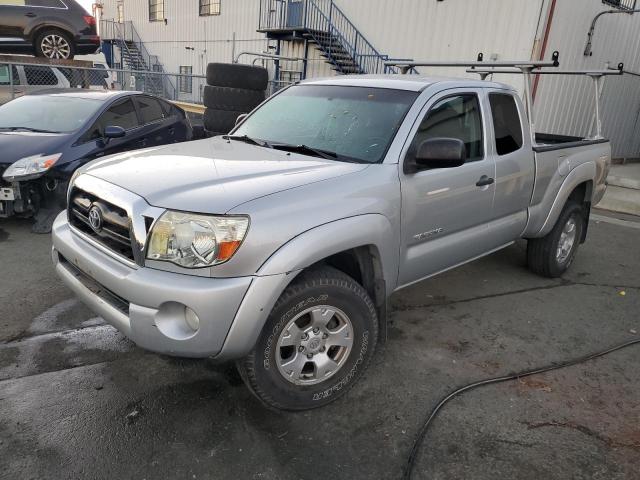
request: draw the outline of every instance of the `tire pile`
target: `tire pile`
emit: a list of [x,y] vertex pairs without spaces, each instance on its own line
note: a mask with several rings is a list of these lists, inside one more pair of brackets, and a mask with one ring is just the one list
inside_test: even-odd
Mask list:
[[239,64],[211,63],[207,67],[206,78],[207,84],[204,88],[203,95],[203,103],[206,108],[204,116],[204,128],[211,135],[226,134],[235,126],[236,120],[239,115],[250,112],[257,106],[265,100],[265,94],[268,84],[268,72],[265,68]]

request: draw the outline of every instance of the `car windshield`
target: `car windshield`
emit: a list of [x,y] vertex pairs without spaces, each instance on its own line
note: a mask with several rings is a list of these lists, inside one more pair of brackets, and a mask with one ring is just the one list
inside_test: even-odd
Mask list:
[[94,115],[103,103],[99,100],[67,96],[63,96],[55,95],[29,95],[21,97],[0,106],[0,130],[26,130],[65,133],[71,133],[82,127],[90,117]]
[[388,89],[341,86],[300,85],[289,88],[266,103],[254,113],[233,133],[234,137],[245,137],[265,141],[276,149],[280,146],[296,147],[288,150],[311,155],[313,150],[333,153],[336,160],[376,163],[381,162],[393,138],[410,107],[418,96],[416,92]]

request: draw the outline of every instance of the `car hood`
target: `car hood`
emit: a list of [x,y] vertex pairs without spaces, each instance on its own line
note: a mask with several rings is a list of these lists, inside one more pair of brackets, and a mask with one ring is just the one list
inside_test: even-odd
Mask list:
[[0,134],[0,165],[7,166],[14,163],[21,158],[42,154],[51,154],[60,153],[68,138],[68,134],[51,134],[28,132],[6,132],[2,131]]
[[363,170],[369,165],[338,162],[265,148],[217,137],[208,139],[137,151],[109,157],[92,162],[83,168],[82,172],[112,183],[143,197],[151,205],[163,208],[205,213],[225,213],[237,206],[254,199],[281,191]]

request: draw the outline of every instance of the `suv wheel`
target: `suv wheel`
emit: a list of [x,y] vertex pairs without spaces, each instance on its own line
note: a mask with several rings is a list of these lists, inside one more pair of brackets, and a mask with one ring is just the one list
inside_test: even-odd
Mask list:
[[247,358],[237,364],[242,377],[253,393],[268,407],[289,410],[305,410],[321,406],[331,402],[346,392],[362,374],[373,355],[378,335],[378,321],[374,305],[364,288],[350,277],[330,266],[302,273],[283,293],[272,310],[254,349]]
[[48,29],[39,34],[36,40],[36,56],[54,59],[73,59],[75,52],[75,46],[68,34],[56,29]]
[[585,223],[584,208],[576,202],[569,201],[565,206],[553,229],[545,237],[528,240],[527,251],[527,259],[529,268],[534,272],[540,275],[552,278],[561,276],[569,267],[573,261],[582,238],[582,234]]

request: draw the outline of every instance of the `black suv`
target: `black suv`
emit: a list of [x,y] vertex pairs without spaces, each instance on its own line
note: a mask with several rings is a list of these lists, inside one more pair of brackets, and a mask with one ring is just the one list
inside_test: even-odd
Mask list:
[[87,13],[75,0],[1,0],[0,5],[0,53],[33,53],[37,56],[55,59],[71,59],[76,54],[93,54],[100,48],[100,39],[97,34],[95,18]]

